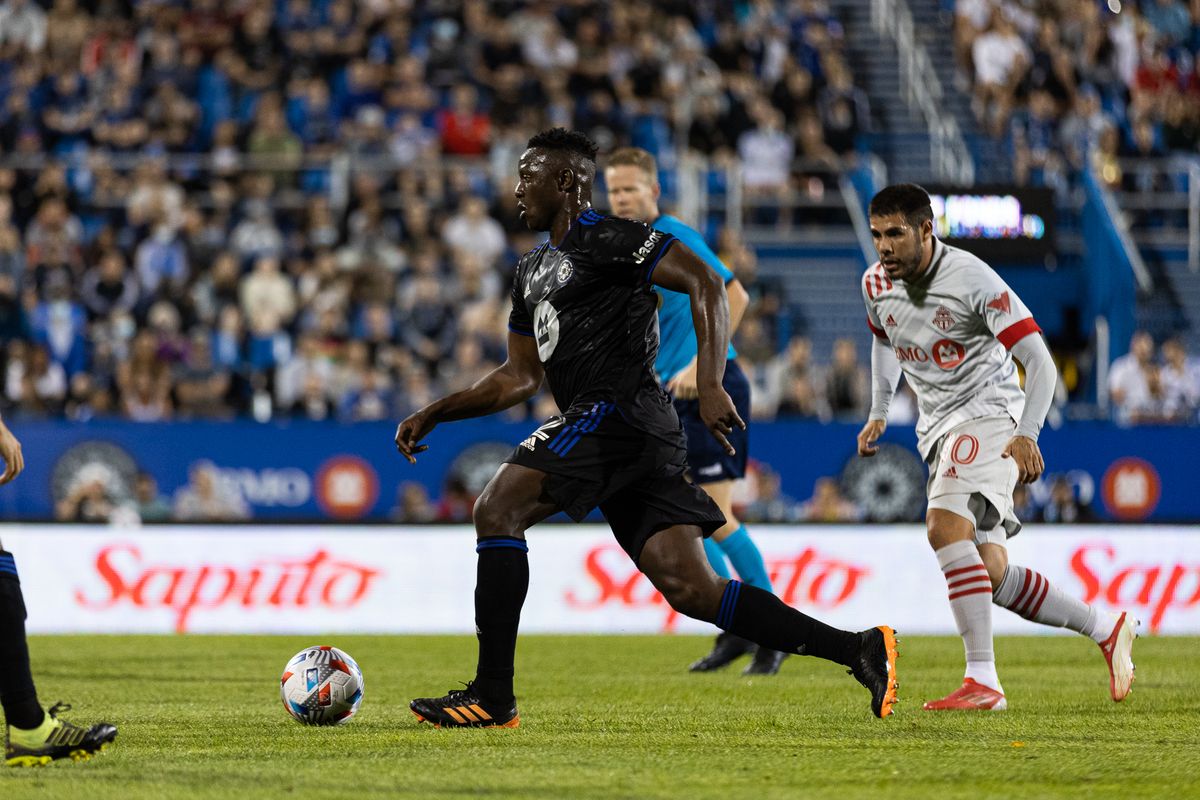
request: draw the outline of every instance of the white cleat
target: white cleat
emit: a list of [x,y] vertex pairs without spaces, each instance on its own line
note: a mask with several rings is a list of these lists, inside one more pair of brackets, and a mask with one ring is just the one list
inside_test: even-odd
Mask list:
[[1131,656],[1132,647],[1137,635],[1137,628],[1140,623],[1127,612],[1122,612],[1117,619],[1111,634],[1105,641],[1099,644],[1107,662],[1110,674],[1110,693],[1114,702],[1121,702],[1130,692],[1135,676],[1134,672],[1135,668]]

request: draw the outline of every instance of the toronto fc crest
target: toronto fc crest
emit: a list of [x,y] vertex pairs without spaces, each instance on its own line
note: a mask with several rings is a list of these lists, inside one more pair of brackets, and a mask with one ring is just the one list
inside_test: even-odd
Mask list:
[[955,324],[956,320],[952,313],[944,306],[939,305],[936,310],[933,321],[933,325],[944,332],[949,330]]

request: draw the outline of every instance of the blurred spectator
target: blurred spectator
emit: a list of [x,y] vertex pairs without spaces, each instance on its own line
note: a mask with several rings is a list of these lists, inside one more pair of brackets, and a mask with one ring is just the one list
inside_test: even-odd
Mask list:
[[1154,342],[1150,335],[1143,331],[1137,331],[1131,339],[1129,353],[1115,360],[1110,367],[1108,388],[1115,418],[1125,424],[1159,420],[1163,412],[1163,402],[1159,369],[1154,362]]
[[1051,486],[1050,497],[1044,506],[1038,511],[1037,521],[1046,523],[1063,524],[1071,524],[1092,522],[1096,520],[1096,516],[1089,504],[1083,503],[1078,499],[1070,484],[1064,476],[1057,476]]
[[1016,518],[1022,521],[1036,521],[1037,516],[1040,512],[1027,485],[1018,482],[1013,485],[1013,507]]
[[361,371],[361,379],[357,386],[343,395],[339,412],[339,417],[344,420],[353,422],[382,420],[390,418],[393,403],[391,390],[387,379],[380,369],[366,368]]
[[231,386],[231,376],[228,370],[214,364],[209,336],[204,330],[198,330],[192,334],[186,359],[177,369],[175,388],[178,415],[182,418],[226,418],[232,411],[225,401]]
[[814,495],[799,506],[799,517],[806,521],[827,523],[856,521],[863,517],[862,511],[851,501],[843,497],[836,479],[829,477],[821,477],[814,483]]
[[463,197],[457,213],[448,219],[442,230],[442,238],[451,249],[459,252],[476,254],[482,261],[483,265],[490,267],[507,248],[507,241],[503,230],[499,223],[488,215],[486,202],[482,198],[474,197]]
[[296,299],[294,287],[290,278],[281,272],[279,260],[275,257],[263,255],[255,260],[253,269],[241,282],[239,293],[240,304],[251,334],[256,337],[270,337],[287,327],[291,322],[296,310]]
[[447,478],[443,487],[443,494],[438,503],[437,518],[438,522],[457,523],[463,523],[471,521],[475,498],[460,478],[452,476]]
[[1162,387],[1164,415],[1168,421],[1185,422],[1194,422],[1200,408],[1200,361],[1194,358],[1189,358],[1183,341],[1176,336],[1164,341],[1161,350],[1164,362],[1160,370]]
[[976,116],[994,135],[998,135],[1007,123],[1014,101],[1015,92],[1030,62],[1031,52],[1012,23],[999,7],[994,7],[991,24],[987,32],[974,39],[972,46],[972,58],[975,69],[975,95],[973,106]]
[[82,306],[73,301],[70,278],[62,273],[55,273],[47,282],[45,293],[46,299],[36,305],[31,316],[30,325],[34,341],[46,348],[54,362],[62,366],[69,376],[86,368],[87,349],[86,338],[87,327],[86,314]]
[[138,280],[126,268],[125,261],[119,250],[112,249],[104,254],[97,265],[90,268],[84,273],[80,288],[81,299],[92,319],[105,318],[116,312],[132,312],[138,303],[139,295]]
[[134,500],[137,513],[140,520],[149,523],[170,521],[173,515],[173,511],[171,505],[164,496],[159,493],[157,483],[154,477],[146,472],[139,472],[135,478],[134,491]]
[[820,378],[813,362],[811,342],[807,337],[796,336],[791,339],[786,350],[773,358],[766,368],[766,378],[762,399],[762,413],[768,418],[776,414],[815,419],[825,414],[825,406],[820,387]]
[[438,517],[438,510],[431,501],[425,488],[422,484],[414,481],[407,481],[400,484],[397,489],[396,503],[389,513],[389,519],[393,522],[403,524],[426,524],[436,521]]
[[329,396],[325,383],[317,373],[310,373],[304,376],[301,392],[289,410],[292,415],[310,420],[317,421],[332,419],[334,415],[334,405]]
[[487,114],[479,109],[478,93],[474,86],[467,83],[463,83],[454,87],[450,107],[437,114],[437,127],[441,140],[442,152],[447,155],[476,156],[486,153],[491,133],[490,120]]
[[201,461],[193,464],[189,472],[189,483],[179,489],[176,493],[174,501],[174,518],[179,521],[194,522],[232,522],[249,518],[250,510],[237,486],[222,481],[216,468],[211,462]]
[[87,523],[107,523],[115,510],[116,505],[103,480],[98,478],[90,479],[85,478],[77,481],[72,487],[68,494],[57,502],[55,508],[56,520]]
[[780,200],[789,187],[789,177],[795,152],[794,142],[782,129],[783,116],[765,101],[759,101],[753,107],[751,113],[755,125],[738,139],[737,150],[741,159],[743,182],[747,192],[753,197]]
[[779,475],[765,464],[758,464],[753,473],[755,488],[755,498],[746,505],[740,516],[742,520],[749,522],[784,523],[793,523],[799,521],[801,517],[797,502],[781,491],[781,481]]
[[45,46],[47,34],[47,18],[45,13],[34,0],[7,0],[0,4],[0,57],[11,58],[17,56],[21,50],[34,54],[41,52]]
[[40,416],[56,415],[62,411],[67,393],[67,375],[61,364],[51,360],[45,347],[36,345],[27,349],[22,342],[13,342],[9,349],[5,391],[8,400],[23,412]]
[[857,420],[865,418],[869,405],[869,375],[867,369],[858,362],[855,341],[843,337],[834,343],[832,362],[825,377],[824,386],[827,403],[832,414],[838,419]]
[[18,294],[17,285],[13,276],[0,272],[0,347],[15,340],[27,340],[31,334],[25,309]]

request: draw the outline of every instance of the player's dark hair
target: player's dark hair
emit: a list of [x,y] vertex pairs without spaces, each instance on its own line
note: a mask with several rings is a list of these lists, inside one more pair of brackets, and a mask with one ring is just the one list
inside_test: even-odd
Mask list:
[[584,133],[577,131],[570,131],[561,127],[557,127],[537,133],[528,140],[527,148],[536,148],[548,150],[554,150],[577,154],[592,162],[594,168],[598,150],[598,146],[588,137]]
[[888,186],[876,194],[871,200],[868,211],[869,216],[884,216],[900,213],[911,226],[918,227],[925,221],[934,219],[929,195],[924,188],[916,184],[905,183]]

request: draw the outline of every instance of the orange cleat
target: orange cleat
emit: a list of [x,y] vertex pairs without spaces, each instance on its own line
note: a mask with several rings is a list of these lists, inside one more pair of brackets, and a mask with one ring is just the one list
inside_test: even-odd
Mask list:
[[1007,705],[1005,695],[998,691],[977,682],[971,678],[965,678],[961,687],[941,700],[925,702],[922,709],[933,711],[956,710],[980,710],[1001,711],[1006,709]]
[[1131,653],[1133,643],[1137,636],[1136,628],[1140,623],[1126,612],[1122,612],[1117,619],[1111,634],[1105,641],[1099,644],[1107,663],[1110,675],[1110,694],[1114,702],[1120,702],[1130,693],[1135,676]]

